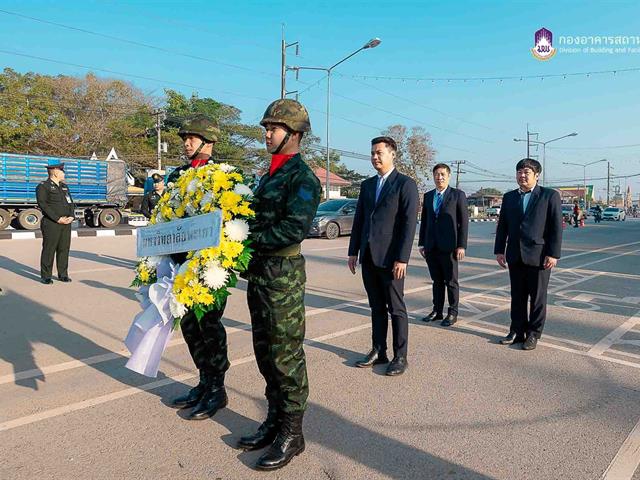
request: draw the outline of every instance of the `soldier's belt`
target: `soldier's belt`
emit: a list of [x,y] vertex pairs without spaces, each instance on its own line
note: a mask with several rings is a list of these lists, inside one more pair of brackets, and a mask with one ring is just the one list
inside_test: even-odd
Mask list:
[[296,256],[301,253],[301,244],[293,244],[278,250],[270,250],[266,251],[258,252],[259,255],[264,256],[270,256],[289,257]]

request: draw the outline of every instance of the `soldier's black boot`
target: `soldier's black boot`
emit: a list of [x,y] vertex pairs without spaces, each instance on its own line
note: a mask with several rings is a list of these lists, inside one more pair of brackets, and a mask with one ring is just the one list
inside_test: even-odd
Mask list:
[[260,470],[273,470],[281,468],[287,465],[293,457],[302,453],[305,449],[305,445],[302,428],[303,413],[287,414],[281,414],[282,424],[278,433],[274,441],[266,452],[257,461],[256,468]]
[[185,395],[178,397],[172,401],[171,406],[180,409],[193,407],[199,403],[208,389],[211,382],[211,377],[204,372],[200,370],[200,380],[198,384],[187,392]]
[[269,446],[273,443],[280,428],[281,422],[279,417],[277,408],[270,406],[267,415],[266,419],[259,427],[255,434],[241,437],[237,444],[238,448],[249,451],[256,450]]
[[228,403],[228,399],[224,385],[224,377],[215,377],[212,381],[211,385],[208,387],[199,403],[196,405],[186,418],[189,420],[202,420],[212,417],[219,409],[226,407]]

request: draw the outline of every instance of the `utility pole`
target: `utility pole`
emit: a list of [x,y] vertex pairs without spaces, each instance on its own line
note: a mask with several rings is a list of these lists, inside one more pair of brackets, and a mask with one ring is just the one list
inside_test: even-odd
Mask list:
[[162,169],[162,149],[161,134],[162,122],[164,119],[164,112],[161,110],[157,110],[153,113],[156,117],[156,125],[155,125],[157,137],[157,169],[160,170]]
[[295,42],[288,45],[285,40],[285,27],[282,23],[281,53],[281,87],[280,98],[283,99],[289,93],[295,93],[293,92],[287,92],[286,87],[286,74],[287,70],[286,61],[286,50],[287,48],[295,46],[296,50],[295,56],[299,56],[299,42]]
[[465,172],[460,170],[460,166],[461,164],[465,164],[467,162],[464,160],[458,160],[453,162],[456,166],[456,189],[460,188],[459,187],[459,178],[461,173],[467,173]]
[[608,160],[607,165],[607,206],[609,206],[610,202],[610,163]]

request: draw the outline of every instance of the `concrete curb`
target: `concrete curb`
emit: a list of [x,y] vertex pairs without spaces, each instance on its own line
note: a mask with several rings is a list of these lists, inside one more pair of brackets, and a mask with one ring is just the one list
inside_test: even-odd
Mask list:
[[[122,229],[86,229],[72,230],[71,235],[72,238],[85,237],[103,237],[126,236],[136,236],[137,232],[135,228],[124,228]],[[32,232],[26,231],[0,231],[0,240],[34,239],[42,238],[41,230]]]

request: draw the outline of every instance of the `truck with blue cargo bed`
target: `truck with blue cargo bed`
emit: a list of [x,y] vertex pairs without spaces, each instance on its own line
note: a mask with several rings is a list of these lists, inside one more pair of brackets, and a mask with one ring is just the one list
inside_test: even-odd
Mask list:
[[65,164],[65,182],[69,187],[76,209],[76,217],[91,227],[113,227],[121,222],[122,215],[120,210],[127,204],[127,191],[126,166],[122,160],[96,160],[47,156],[0,153],[0,231],[12,225],[16,228],[34,230],[39,228],[42,214],[37,206],[36,191],[38,184],[48,178],[47,165],[61,162]]

